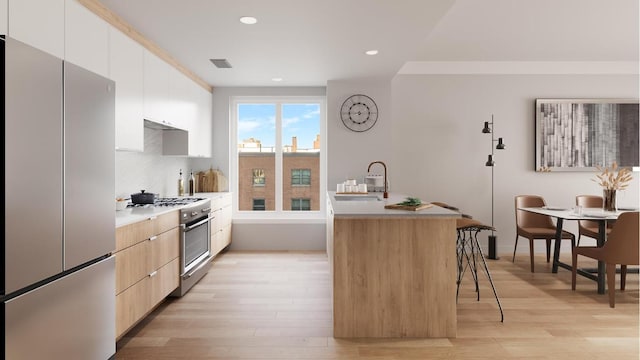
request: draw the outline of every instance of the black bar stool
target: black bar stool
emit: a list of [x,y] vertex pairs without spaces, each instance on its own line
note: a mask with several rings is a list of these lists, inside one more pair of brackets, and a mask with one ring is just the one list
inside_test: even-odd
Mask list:
[[495,228],[484,224],[467,216],[464,216],[457,220],[457,265],[458,267],[456,301],[457,300],[461,282],[467,269],[469,270],[475,283],[475,290],[477,293],[477,300],[479,301],[480,297],[478,281],[478,269],[477,262],[479,258],[482,261],[483,269],[490,283],[501,314],[501,322],[504,322],[504,316],[500,301],[485,259],[484,255],[477,239],[477,235],[480,231],[485,230],[495,231]]

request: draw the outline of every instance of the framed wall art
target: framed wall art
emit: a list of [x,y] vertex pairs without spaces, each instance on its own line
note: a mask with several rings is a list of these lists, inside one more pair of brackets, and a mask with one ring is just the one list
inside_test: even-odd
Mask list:
[[636,167],[640,165],[639,129],[639,103],[637,99],[536,99],[535,127],[536,133],[535,150],[536,171],[592,171],[599,167],[609,166],[615,161],[622,167]]

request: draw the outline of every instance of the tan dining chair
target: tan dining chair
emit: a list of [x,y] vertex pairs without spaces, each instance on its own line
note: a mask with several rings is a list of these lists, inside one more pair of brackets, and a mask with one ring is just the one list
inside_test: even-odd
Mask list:
[[[578,220],[578,228],[579,232],[577,242],[577,246],[579,246],[581,237],[586,236],[594,239],[598,239],[599,235],[599,229],[597,221],[587,220]],[[593,195],[576,195],[576,205],[581,206],[584,208],[602,208],[603,204],[603,199],[601,196]],[[608,235],[611,230],[613,223],[608,223],[606,231]]]
[[620,215],[614,224],[609,235],[605,243],[602,247],[592,246],[578,246],[573,249],[572,254],[572,290],[576,289],[577,256],[582,255],[594,259],[606,262],[606,270],[607,284],[609,299],[609,304],[611,308],[615,308],[615,286],[616,266],[621,265],[620,289],[624,291],[626,282],[627,265],[640,265],[640,235],[639,212],[625,212]]
[[[538,239],[546,241],[546,259],[549,263],[551,252],[551,241],[556,237],[556,227],[551,217],[545,215],[537,214],[518,209],[524,207],[545,207],[546,203],[543,197],[536,195],[517,195],[515,199],[516,227],[516,237],[512,262],[515,262],[515,255],[519,236],[529,239],[531,272],[534,272],[534,240]],[[562,239],[569,239],[572,243],[572,249],[575,245],[575,235],[563,229],[562,234]]]

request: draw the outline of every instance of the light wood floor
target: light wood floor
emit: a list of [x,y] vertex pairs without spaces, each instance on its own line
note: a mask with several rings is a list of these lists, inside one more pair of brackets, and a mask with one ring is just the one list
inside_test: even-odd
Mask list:
[[[542,256],[536,259],[536,274],[530,273],[528,255],[520,255],[513,264],[510,256],[505,255],[499,260],[489,260],[489,267],[500,296],[506,319],[501,323],[497,306],[485,276],[481,275],[480,302],[476,301],[469,273],[462,284],[458,307],[458,337],[449,339],[396,339],[356,340],[336,339],[332,337],[330,282],[326,254],[317,252],[229,252],[217,257],[210,272],[183,298],[168,300],[117,343],[117,359],[454,359],[639,359],[639,307],[638,274],[628,274],[626,292],[617,291],[615,310],[609,308],[607,295],[597,295],[595,282],[578,276],[577,290],[572,292],[570,271],[562,269],[554,275]],[[587,259],[581,258],[580,264],[590,264]]]

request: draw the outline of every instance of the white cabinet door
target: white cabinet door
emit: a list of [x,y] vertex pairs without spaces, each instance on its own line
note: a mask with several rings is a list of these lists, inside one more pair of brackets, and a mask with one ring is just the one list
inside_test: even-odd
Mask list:
[[4,35],[7,34],[8,9],[8,0],[0,0],[0,34]]
[[189,131],[195,121],[197,110],[197,104],[191,90],[192,81],[174,67],[169,67],[169,84],[168,103],[169,109],[167,110],[168,120],[172,126]]
[[8,35],[15,39],[35,47],[59,58],[64,60],[64,43],[65,19],[64,0],[8,0],[8,19],[10,19],[8,27]]
[[110,58],[109,62],[110,66],[109,77],[116,82],[115,135],[115,146],[117,150],[144,151],[143,92],[143,56],[144,50],[142,46],[115,28],[110,28]]
[[211,138],[212,140],[212,97],[210,92],[196,85],[198,90],[199,98],[197,130],[197,150],[196,155],[202,157],[211,157],[212,149]]
[[170,66],[164,61],[152,53],[145,49],[144,54],[143,84],[144,86],[144,118],[148,120],[163,124],[169,124],[168,113],[170,109],[169,102],[169,74]]
[[65,60],[105,77],[107,77],[109,70],[108,66],[109,54],[108,24],[92,12],[82,5],[76,0],[66,0],[65,7]]

